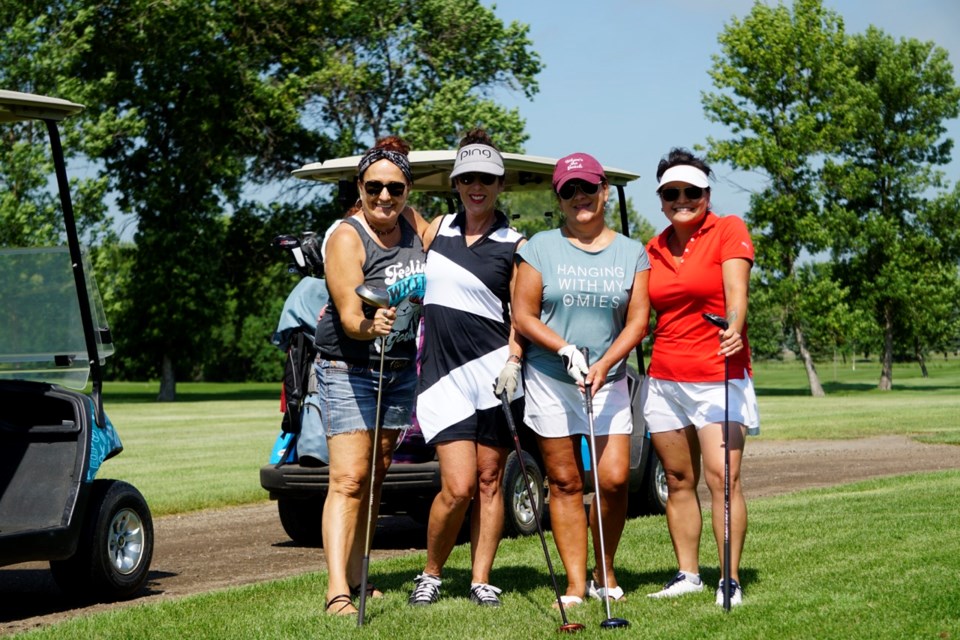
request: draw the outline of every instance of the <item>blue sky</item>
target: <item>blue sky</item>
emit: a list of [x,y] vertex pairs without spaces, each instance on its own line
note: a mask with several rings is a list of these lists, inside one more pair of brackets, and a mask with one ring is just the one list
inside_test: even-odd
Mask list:
[[[666,225],[654,196],[656,163],[671,147],[704,144],[708,135],[718,139],[731,135],[725,127],[706,121],[701,104],[701,93],[714,90],[707,73],[713,54],[720,53],[716,38],[733,16],[744,17],[755,3],[746,0],[596,0],[587,3],[569,0],[484,0],[484,4],[496,6],[495,14],[505,22],[518,21],[530,25],[530,37],[546,68],[539,77],[540,92],[530,102],[521,94],[497,93],[498,100],[520,110],[530,136],[525,146],[529,154],[557,157],[576,151],[589,152],[604,164],[641,174],[641,178],[626,189],[638,209],[659,229]],[[960,85],[960,2],[953,0],[825,0],[825,5],[843,17],[847,33],[861,33],[871,24],[894,36],[934,42],[949,52],[956,80]],[[742,214],[749,202],[748,190],[760,185],[760,177],[717,164],[712,167],[718,179],[713,189],[714,208],[720,213]],[[947,135],[955,140],[954,162],[944,170],[951,183],[960,179],[960,120],[947,122]]]

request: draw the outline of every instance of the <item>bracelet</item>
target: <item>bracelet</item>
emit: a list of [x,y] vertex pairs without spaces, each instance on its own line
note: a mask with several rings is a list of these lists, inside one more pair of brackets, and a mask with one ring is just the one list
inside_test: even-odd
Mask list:
[[522,356],[520,356],[515,354],[511,354],[508,358],[508,362],[512,360],[519,364],[520,363],[522,362]]

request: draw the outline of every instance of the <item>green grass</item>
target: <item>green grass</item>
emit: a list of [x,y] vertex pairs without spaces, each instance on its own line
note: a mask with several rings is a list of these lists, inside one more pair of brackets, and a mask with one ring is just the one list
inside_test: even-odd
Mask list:
[[[612,605],[614,614],[630,620],[629,638],[811,638],[876,639],[925,638],[944,640],[960,638],[960,592],[955,583],[960,570],[960,533],[956,525],[960,472],[952,471],[884,479],[751,501],[750,532],[740,574],[747,589],[747,604],[726,614],[714,604],[712,591],[673,600],[657,601],[643,597],[667,580],[676,566],[663,517],[629,521],[617,559],[619,577],[629,600]],[[404,603],[414,575],[423,567],[423,553],[373,563],[370,571],[387,596],[368,603],[367,626],[357,631],[354,620],[321,615],[326,576],[318,573],[165,603],[129,607],[66,622],[24,635],[31,638],[81,639],[92,638],[222,638],[295,639],[299,638],[438,639],[555,638],[560,615],[549,607],[553,597],[538,538],[504,540],[490,580],[506,588],[501,610],[482,610],[464,598],[469,584],[469,549],[459,545],[448,562],[442,602],[429,608],[411,609]],[[581,638],[609,638],[611,633],[598,628],[606,614],[598,601],[570,610],[569,619],[588,625]],[[715,545],[705,536],[701,554],[703,577],[714,587],[718,577]],[[560,565],[551,537],[548,541],[555,564]]]
[[132,483],[144,494],[155,516],[266,500],[267,496],[259,484],[258,468],[266,463],[280,424],[279,385],[227,384],[178,384],[177,402],[156,403],[158,385],[139,383],[108,383],[104,388],[105,407],[124,444],[124,453],[104,463],[100,476],[121,478]]
[[[175,403],[156,403],[158,383],[108,383],[105,387],[105,406],[125,445],[123,454],[106,462],[100,476],[126,479],[142,490],[156,516],[266,500],[267,496],[259,484],[258,468],[266,463],[279,428],[279,384],[218,384],[180,383]],[[832,363],[818,365],[828,396],[820,399],[808,396],[805,373],[799,363],[766,363],[756,366],[755,375],[761,414],[761,439],[846,439],[891,434],[911,435],[921,441],[960,444],[960,359],[930,362],[930,377],[922,378],[915,364],[895,365],[893,392],[876,391],[880,368],[876,363],[858,362],[855,372],[849,364],[834,371]]]

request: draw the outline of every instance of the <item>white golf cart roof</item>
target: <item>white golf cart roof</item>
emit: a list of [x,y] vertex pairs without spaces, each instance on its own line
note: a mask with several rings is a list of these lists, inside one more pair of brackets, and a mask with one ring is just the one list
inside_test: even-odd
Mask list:
[[0,123],[6,123],[34,119],[40,119],[61,120],[82,110],[83,106],[63,99],[5,90],[0,90]]
[[[505,190],[510,191],[550,190],[556,158],[510,153],[502,153],[506,172],[505,181]],[[457,150],[441,150],[411,151],[408,156],[414,178],[413,189],[420,191],[451,192],[449,174],[452,170]],[[293,172],[294,177],[333,183],[343,180],[352,181],[356,180],[356,170],[362,156],[356,155],[307,164]],[[620,169],[605,166],[604,170],[611,185],[622,187],[629,182],[637,179],[640,175]]]

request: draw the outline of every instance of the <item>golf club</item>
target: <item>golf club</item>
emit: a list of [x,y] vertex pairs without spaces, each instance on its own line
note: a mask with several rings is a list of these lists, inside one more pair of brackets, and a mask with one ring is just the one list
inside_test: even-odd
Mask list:
[[[385,338],[381,337],[379,372],[377,395],[377,401],[371,458],[369,482],[370,486],[368,503],[366,537],[361,572],[360,598],[358,620],[358,627],[363,625],[365,617],[365,610],[368,585],[369,561],[372,542],[374,490],[377,456],[380,433],[380,421],[384,360],[386,345]],[[376,309],[389,307],[389,296],[387,290],[362,284],[355,289],[358,296],[367,304]]]
[[578,632],[585,629],[584,625],[576,622],[572,623],[568,621],[544,533],[537,504],[538,498],[530,488],[524,457],[510,405],[506,393],[501,393],[500,398],[509,429],[513,439],[517,456],[524,481],[527,486],[527,490],[537,529],[543,549],[549,573],[552,580],[558,606],[563,624],[558,628],[558,632],[571,633]]
[[[598,469],[598,459],[596,449],[592,394],[592,383],[585,383],[585,400],[590,442],[591,466],[594,483],[594,502],[596,510],[601,563],[603,597],[607,618],[599,625],[604,629],[610,629],[625,628],[629,626],[629,622],[625,618],[612,618],[609,600],[609,590],[607,584],[606,560],[602,518],[601,494]],[[589,367],[589,349],[583,347],[582,352]]]
[[[725,356],[724,361],[724,378],[725,400],[723,435],[724,457],[724,532],[722,577],[723,585],[722,590],[724,611],[729,612],[731,591],[730,572],[730,469],[729,434],[729,358]],[[701,316],[708,322],[723,330],[728,329],[729,325],[726,319],[716,314],[705,313]]]

